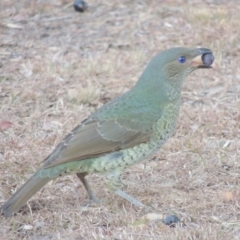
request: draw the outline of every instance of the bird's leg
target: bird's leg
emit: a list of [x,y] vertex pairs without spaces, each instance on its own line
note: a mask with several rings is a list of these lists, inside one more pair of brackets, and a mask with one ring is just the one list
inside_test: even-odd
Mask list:
[[120,178],[121,172],[117,171],[113,171],[107,175],[107,185],[109,189],[125,199],[136,206],[142,208],[146,206],[143,204],[138,200],[132,196],[119,189],[119,188],[122,184]]
[[97,198],[94,194],[92,190],[85,177],[88,174],[84,173],[78,173],[76,174],[77,176],[80,180],[84,186],[87,192],[90,199],[91,200],[95,203],[97,203],[101,202],[100,199]]
[[123,191],[119,189],[118,189],[114,191],[116,192],[115,193],[120,196],[127,200],[128,201],[136,206],[142,208],[146,206],[143,204],[138,200],[132,196]]

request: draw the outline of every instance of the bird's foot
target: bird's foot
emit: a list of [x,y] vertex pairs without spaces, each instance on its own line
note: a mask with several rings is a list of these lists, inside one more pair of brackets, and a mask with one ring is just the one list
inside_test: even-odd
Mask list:
[[144,215],[148,213],[156,211],[155,210],[155,208],[153,206],[149,205],[144,205],[144,206],[141,210],[141,214]]

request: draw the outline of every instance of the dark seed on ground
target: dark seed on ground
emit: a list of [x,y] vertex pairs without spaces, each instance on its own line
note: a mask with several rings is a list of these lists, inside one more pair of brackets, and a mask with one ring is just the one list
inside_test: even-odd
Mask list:
[[171,226],[175,226],[176,224],[176,223],[180,222],[180,220],[177,216],[173,215],[170,215],[166,217],[163,221],[164,224]]
[[86,2],[85,2],[82,0],[75,0],[74,5],[73,5],[75,10],[80,12],[84,12],[87,8],[87,6]]

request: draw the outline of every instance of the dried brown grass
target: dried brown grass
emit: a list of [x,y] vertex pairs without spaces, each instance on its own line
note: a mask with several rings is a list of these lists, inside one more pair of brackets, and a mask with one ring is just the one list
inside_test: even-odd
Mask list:
[[[128,169],[123,176],[127,186],[125,190],[147,204],[152,204],[155,208],[154,215],[144,215],[141,211],[124,200],[107,192],[104,187],[104,178],[100,176],[89,176],[89,180],[95,190],[97,196],[104,202],[99,205],[89,204],[85,191],[75,176],[60,178],[48,185],[30,201],[24,211],[8,219],[0,218],[0,239],[240,239],[239,187],[240,165],[239,161],[240,147],[240,84],[239,4],[235,1],[193,1],[189,4],[182,0],[174,1],[88,1],[89,9],[85,14],[75,13],[66,1],[20,1],[14,2],[3,0],[0,4],[0,29],[1,33],[0,48],[0,122],[7,121],[13,123],[12,127],[0,131],[0,175],[1,183],[0,194],[2,203],[37,169],[40,163],[67,132],[102,104],[133,86],[151,56],[160,50],[175,46],[201,46],[210,48],[215,52],[216,62],[214,70],[197,71],[187,78],[182,95],[182,107],[176,133],[160,151],[155,158]],[[162,218],[170,214],[175,214],[182,220],[182,224],[172,229],[162,224]]]

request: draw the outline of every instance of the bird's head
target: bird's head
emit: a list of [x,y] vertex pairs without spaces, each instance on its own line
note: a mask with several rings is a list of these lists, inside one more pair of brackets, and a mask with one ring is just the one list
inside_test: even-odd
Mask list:
[[214,55],[210,49],[202,48],[188,48],[179,47],[175,48],[172,48],[161,52],[152,59],[146,68],[138,82],[137,85],[145,88],[145,92],[148,89],[149,94],[154,91],[158,91],[162,95],[168,94],[166,91],[176,92],[176,96],[180,94],[183,81],[188,74],[195,70],[199,68],[210,68],[214,60]]
[[196,48],[192,49],[184,48],[173,48],[162,52],[157,56],[156,57],[156,61],[157,63],[158,61],[161,66],[159,70],[163,72],[164,74],[169,80],[178,81],[182,80],[182,78],[184,78],[190,73],[195,70],[199,68],[211,68],[211,64],[213,63],[214,59],[213,53],[210,49],[202,48]]

